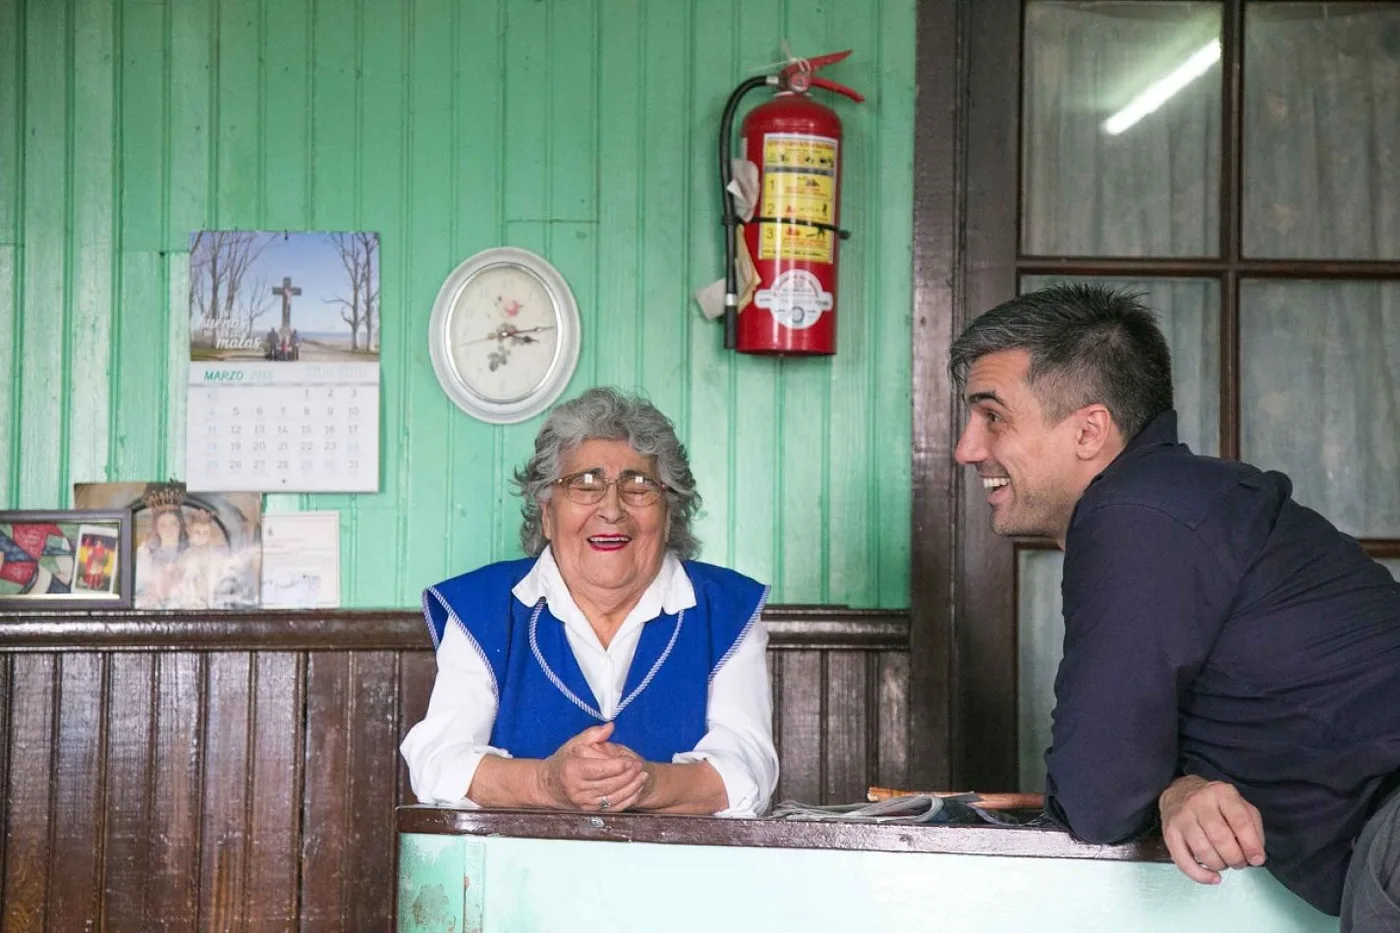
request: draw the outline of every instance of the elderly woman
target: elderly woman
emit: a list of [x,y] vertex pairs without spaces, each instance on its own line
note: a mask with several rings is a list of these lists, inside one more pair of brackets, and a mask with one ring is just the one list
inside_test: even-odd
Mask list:
[[409,732],[401,747],[419,801],[471,806],[629,810],[753,817],[765,809],[778,777],[765,655],[767,635],[760,616],[768,588],[735,572],[692,560],[699,546],[688,526],[700,502],[685,452],[669,420],[648,402],[604,387],[554,408],[536,437],[534,457],[514,477],[524,499],[521,544],[528,558],[493,564],[429,587],[423,595],[424,613],[437,648],[438,672],[426,717]]

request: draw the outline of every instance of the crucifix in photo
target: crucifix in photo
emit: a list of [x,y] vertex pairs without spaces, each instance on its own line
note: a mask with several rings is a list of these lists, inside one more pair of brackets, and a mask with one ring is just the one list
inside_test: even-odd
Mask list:
[[293,286],[290,277],[284,277],[282,285],[272,289],[273,294],[282,297],[282,331],[285,333],[290,331],[291,297],[302,295],[302,288]]

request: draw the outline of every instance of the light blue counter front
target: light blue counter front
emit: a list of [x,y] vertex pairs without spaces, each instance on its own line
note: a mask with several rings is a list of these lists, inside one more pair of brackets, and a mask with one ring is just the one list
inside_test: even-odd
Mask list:
[[[953,827],[838,827],[637,816],[600,818],[565,814],[490,814],[408,807],[400,812],[399,933],[581,931],[616,933],[716,931],[947,931],[951,933],[1059,933],[1065,931],[1304,933],[1335,933],[1339,925],[1292,895],[1261,868],[1228,873],[1219,886],[1196,886],[1167,862],[1138,859],[1144,848],[1083,846],[1054,831]],[[704,844],[707,838],[738,837],[738,843]],[[791,838],[774,843],[784,829]]]

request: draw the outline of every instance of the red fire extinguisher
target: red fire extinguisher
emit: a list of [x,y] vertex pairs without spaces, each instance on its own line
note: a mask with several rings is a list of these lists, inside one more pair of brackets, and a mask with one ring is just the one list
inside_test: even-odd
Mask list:
[[[740,85],[730,97],[722,120],[720,146],[721,183],[724,188],[726,250],[725,347],[747,353],[785,355],[828,355],[836,353],[837,242],[848,235],[839,227],[842,126],[837,113],[806,95],[810,87],[819,87],[861,102],[865,97],[849,88],[816,75],[816,70],[849,57],[849,50],[790,63],[777,74],[752,78]],[[750,298],[740,306],[734,230],[739,223],[730,194],[730,131],[739,100],[750,89],[764,84],[778,88],[775,97],[753,109],[742,123],[743,156],[758,168],[756,215],[743,225],[745,243],[758,280]]]

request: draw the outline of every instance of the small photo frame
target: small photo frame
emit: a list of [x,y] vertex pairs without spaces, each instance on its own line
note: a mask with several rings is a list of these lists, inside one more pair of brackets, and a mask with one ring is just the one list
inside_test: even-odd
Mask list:
[[0,511],[0,609],[68,609],[129,608],[132,603],[132,514],[128,510],[22,511]]

